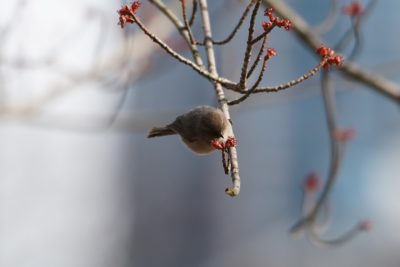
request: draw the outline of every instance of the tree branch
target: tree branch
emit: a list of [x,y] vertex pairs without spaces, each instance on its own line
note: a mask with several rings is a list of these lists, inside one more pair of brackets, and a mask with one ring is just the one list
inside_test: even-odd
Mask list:
[[[211,26],[207,4],[207,0],[199,0],[200,10],[201,10],[202,24],[204,32],[205,38],[205,47],[208,61],[208,65],[209,71],[213,76],[218,76],[215,59],[214,48],[213,49]],[[228,195],[233,196],[237,196],[240,191],[240,181],[238,161],[237,156],[237,152],[235,147],[230,147],[228,152],[231,164],[231,175],[233,187],[225,189],[225,191]],[[215,81],[214,86],[218,101],[221,109],[227,118],[230,121],[230,116],[229,109],[221,84]]]
[[188,30],[184,25],[170,9],[160,0],[149,0],[150,4],[151,3],[159,9],[175,26],[181,35],[188,45],[191,51],[196,64],[201,67],[203,64],[200,54],[196,45],[191,41],[190,34]]
[[214,40],[213,39],[213,44],[220,45],[225,44],[231,41],[236,34],[239,30],[248,14],[251,8],[255,1],[254,0],[250,0],[249,3],[243,13],[237,24],[230,34],[225,39],[216,41]]
[[147,29],[138,17],[134,13],[133,18],[135,22],[139,27],[149,38],[160,46],[167,53],[180,62],[191,67],[194,70],[206,78],[212,81],[217,82],[225,87],[233,90],[236,89],[237,85],[225,78],[219,77],[214,74],[195,64],[195,63],[176,52],[159,38]]
[[253,10],[250,21],[248,32],[248,36],[245,53],[242,65],[241,75],[239,85],[240,91],[244,91],[246,87],[247,74],[249,61],[250,61],[252,46],[252,42],[255,24],[255,22],[257,14],[261,1],[262,0],[256,0],[256,3],[253,9]]
[[[349,61],[345,61],[339,71],[344,75],[359,83],[363,84],[381,94],[397,102],[400,102],[400,86],[397,84],[388,80],[382,76],[364,70],[354,63]],[[296,34],[310,49],[315,51],[323,42],[318,35],[314,33],[308,23],[292,9],[282,1],[274,0],[263,0],[263,3],[273,7],[276,13],[283,17],[291,20],[293,24],[292,29]]]

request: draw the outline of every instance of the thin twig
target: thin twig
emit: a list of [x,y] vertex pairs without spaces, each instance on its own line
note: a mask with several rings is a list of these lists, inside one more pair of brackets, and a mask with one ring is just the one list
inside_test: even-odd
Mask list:
[[363,229],[360,226],[361,223],[358,223],[341,235],[335,238],[331,239],[324,239],[320,237],[320,235],[311,229],[307,230],[309,240],[315,245],[318,246],[327,248],[331,248],[338,247],[352,240],[361,233],[362,233]]
[[270,27],[265,31],[257,37],[255,38],[251,41],[251,45],[253,45],[269,34],[276,25],[276,24],[275,20]]
[[319,71],[320,71],[325,64],[326,63],[326,59],[321,61],[318,65],[305,74],[304,74],[298,78],[288,82],[280,85],[256,88],[253,92],[254,93],[265,93],[278,92],[283,90],[288,89],[306,80],[314,75]]
[[[211,26],[207,4],[207,0],[199,0],[200,7],[201,11],[202,23],[205,39],[206,40],[205,45],[208,62],[208,67],[211,74],[218,77],[216,66],[214,50],[212,42],[212,37]],[[231,196],[237,196],[240,191],[240,181],[238,161],[236,148],[233,146],[229,148],[228,154],[231,165],[231,175],[233,186],[225,190],[226,193]],[[225,95],[221,85],[218,81],[214,83],[215,90],[220,107],[223,112],[228,120],[230,120],[229,108],[226,102]]]
[[216,41],[214,39],[212,44],[219,45],[225,44],[231,41],[239,30],[247,16],[249,12],[255,1],[254,0],[250,0],[248,6],[247,4],[246,8],[242,14],[242,15],[237,24],[230,34],[225,39]]
[[224,172],[227,176],[229,173],[229,157],[227,160],[225,155],[226,151],[224,150],[225,149],[221,150],[222,156],[222,160],[224,171]]
[[263,54],[265,50],[266,41],[267,39],[267,35],[265,35],[263,39],[262,44],[260,48],[259,52],[252,66],[251,66],[249,71],[247,75],[247,79],[249,78],[257,66],[260,61]]
[[354,61],[360,53],[360,52],[362,48],[362,38],[361,25],[361,21],[358,19],[356,19],[352,21],[353,34],[354,38],[354,43],[353,48],[348,57],[347,56],[347,60],[349,60]]
[[[318,215],[318,218],[315,219],[312,225],[310,225],[310,230],[313,231],[316,235],[320,235],[321,234],[327,230],[331,220],[331,214],[327,200],[324,204],[323,209],[321,209]],[[302,217],[306,217],[311,211],[314,207],[317,200],[317,192],[313,190],[305,189],[304,192],[304,197],[302,203]]]
[[189,26],[192,27],[195,20],[196,15],[197,11],[197,0],[193,0],[192,3],[192,11],[191,16],[189,22]]
[[256,0],[256,3],[253,10],[251,17],[248,31],[248,35],[246,49],[242,65],[241,75],[239,85],[240,90],[244,91],[246,87],[246,80],[249,61],[250,61],[252,46],[253,35],[255,26],[255,22],[257,14],[257,12],[261,3],[261,0]]
[[193,35],[189,22],[186,15],[186,1],[184,0],[180,0],[181,4],[182,15],[186,30],[187,30],[189,37],[191,45],[196,44],[196,42]]
[[261,81],[265,72],[268,58],[269,57],[265,56],[263,62],[262,67],[259,74],[258,78],[254,85],[248,90],[246,92],[243,96],[235,100],[228,102],[228,105],[235,105],[240,103],[247,99],[254,91],[257,87]]

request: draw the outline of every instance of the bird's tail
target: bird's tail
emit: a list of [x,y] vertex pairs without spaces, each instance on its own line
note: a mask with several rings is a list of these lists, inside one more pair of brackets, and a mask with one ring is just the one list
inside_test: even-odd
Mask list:
[[150,138],[162,136],[171,135],[177,134],[173,130],[167,127],[155,127],[151,129],[147,137]]

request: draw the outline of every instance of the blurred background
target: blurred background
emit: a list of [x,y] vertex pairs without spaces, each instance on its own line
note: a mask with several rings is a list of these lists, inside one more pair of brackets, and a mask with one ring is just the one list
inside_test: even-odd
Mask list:
[[[223,192],[231,177],[224,175],[219,152],[203,158],[192,154],[174,136],[150,140],[146,138],[149,127],[169,123],[178,115],[198,105],[217,105],[212,85],[189,68],[176,63],[151,42],[135,26],[119,29],[117,11],[123,3],[112,0],[72,0],[63,2],[51,0],[1,0],[0,8],[0,267],[132,267],[177,266],[211,267],[216,266],[343,266],[399,266],[400,184],[400,115],[398,105],[369,89],[335,75],[335,85],[339,125],[356,129],[356,138],[349,143],[337,183],[330,199],[332,219],[326,238],[338,236],[361,219],[371,219],[374,229],[335,249],[319,249],[305,239],[293,239],[287,232],[301,214],[302,188],[305,176],[312,171],[326,177],[329,161],[329,141],[318,76],[290,90],[276,94],[258,95],[231,109],[237,139],[242,188],[240,196],[230,199]],[[399,84],[400,52],[398,0],[379,1],[363,26],[362,52],[357,62],[364,68],[381,74]],[[269,46],[277,48],[278,56],[270,61],[264,84],[278,84],[292,79],[311,69],[317,62],[313,54],[289,32],[276,30],[271,36]],[[235,0],[209,1],[214,35],[222,38],[232,29],[246,4]],[[171,46],[189,56],[173,27],[145,0],[138,14],[149,27]],[[221,74],[236,81],[239,74],[246,31],[242,30],[232,43],[217,50],[218,69]],[[312,25],[320,24],[329,12],[330,1],[286,1]],[[334,29],[323,37],[330,46],[350,27],[349,19],[341,15]],[[179,1],[167,1],[173,9],[179,12]],[[202,36],[199,22],[194,27],[195,36]]]

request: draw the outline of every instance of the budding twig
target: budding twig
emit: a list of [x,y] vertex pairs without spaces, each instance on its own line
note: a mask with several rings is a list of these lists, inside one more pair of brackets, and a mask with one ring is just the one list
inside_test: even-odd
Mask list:
[[[361,83],[375,90],[379,93],[397,102],[400,102],[400,86],[397,84],[388,80],[380,75],[369,72],[361,68],[353,62],[346,61],[339,70],[341,73],[357,82]],[[262,0],[264,4],[273,7],[275,11],[281,16],[290,19],[293,24],[293,30],[302,41],[313,51],[319,47],[321,43],[324,43],[319,36],[315,34],[305,20],[300,16],[283,1],[275,0]]]
[[255,38],[251,41],[251,45],[253,45],[268,35],[276,25],[276,24],[274,21],[271,26],[261,34]]

